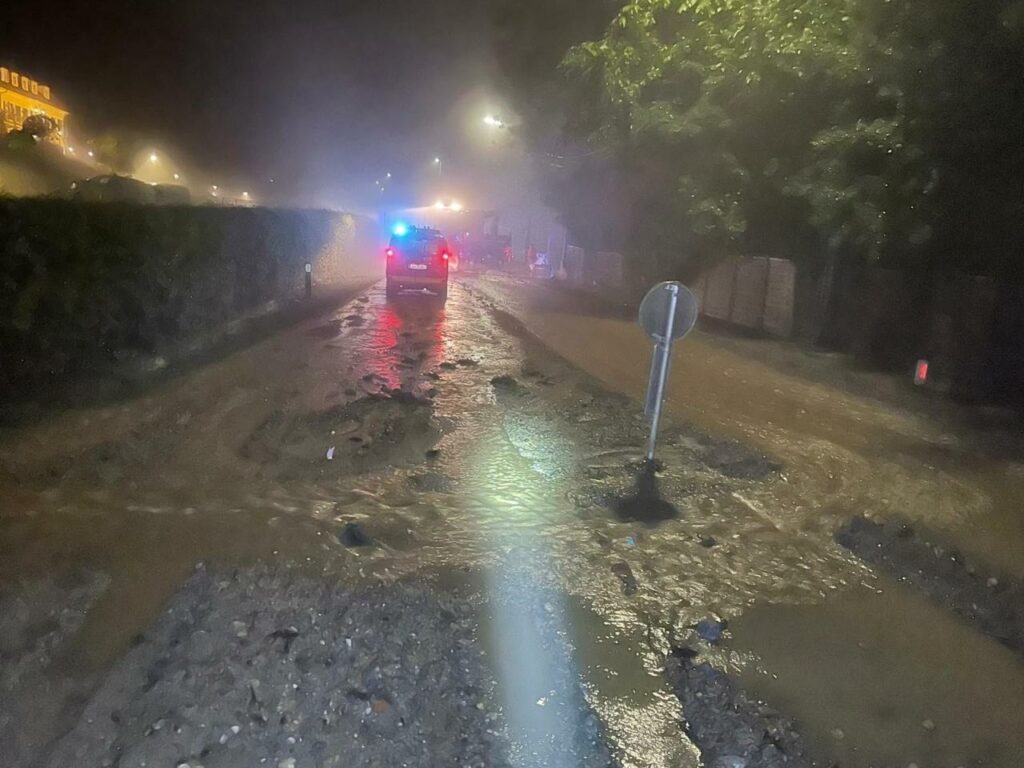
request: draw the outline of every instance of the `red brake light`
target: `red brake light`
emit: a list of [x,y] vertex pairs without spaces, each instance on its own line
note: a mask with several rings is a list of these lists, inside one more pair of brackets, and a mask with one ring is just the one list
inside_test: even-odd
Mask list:
[[915,369],[914,383],[917,385],[924,385],[927,381],[929,370],[929,362],[923,358],[917,361]]
[[442,251],[441,256],[442,260],[447,261],[449,260],[449,253],[446,251]]
[[390,248],[387,248],[385,252],[387,257],[390,258],[394,257],[395,252],[394,249],[389,247]]

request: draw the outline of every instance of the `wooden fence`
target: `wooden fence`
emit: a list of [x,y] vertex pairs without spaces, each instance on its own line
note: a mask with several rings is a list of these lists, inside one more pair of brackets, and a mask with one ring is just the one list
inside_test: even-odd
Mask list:
[[796,271],[794,264],[790,260],[764,257],[738,257],[721,262],[698,278],[693,287],[700,304],[702,315],[783,338],[790,338],[793,329]]

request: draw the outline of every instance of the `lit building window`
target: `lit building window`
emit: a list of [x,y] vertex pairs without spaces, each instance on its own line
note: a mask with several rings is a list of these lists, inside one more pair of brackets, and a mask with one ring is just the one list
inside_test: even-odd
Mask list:
[[10,81],[10,71],[5,67],[0,67],[0,81],[7,83]]
[[34,94],[38,94],[38,84],[36,81],[32,81],[31,84],[31,92]]
[[14,87],[18,87],[19,83],[20,75],[16,72],[11,72],[11,83]]
[[50,98],[50,87],[46,85],[40,86],[40,91],[44,99],[49,100]]

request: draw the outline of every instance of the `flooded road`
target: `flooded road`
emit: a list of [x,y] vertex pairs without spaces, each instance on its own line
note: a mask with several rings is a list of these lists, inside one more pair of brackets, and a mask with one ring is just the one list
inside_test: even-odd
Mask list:
[[[1024,572],[1024,474],[1020,436],[1006,430],[977,428],[954,404],[924,406],[903,395],[905,407],[851,392],[833,371],[834,386],[820,376],[800,374],[810,366],[793,350],[775,343],[723,338],[697,332],[677,348],[669,391],[669,411],[717,434],[732,435],[782,461],[780,479],[732,496],[782,540],[800,540],[811,549],[787,563],[806,572],[805,577],[764,573],[754,611],[737,611],[734,651],[719,662],[736,670],[750,690],[801,721],[814,754],[848,766],[897,765],[1018,765],[1024,752],[1022,659],[906,588],[828,558],[831,533],[853,515],[889,516],[923,524],[940,535],[949,552],[966,554],[985,572],[1019,578]],[[645,388],[651,344],[633,321],[595,312],[593,302],[543,287],[511,288],[506,280],[483,278],[477,287],[516,315],[543,342],[614,389],[640,394]],[[860,390],[892,391],[888,376],[863,374]],[[729,587],[715,583],[711,593],[718,599]],[[752,562],[769,563],[776,559],[758,552]]]
[[[801,372],[813,368],[813,355],[778,342],[737,339],[697,332],[678,347],[668,399],[671,412],[717,433],[734,435],[780,458],[786,464],[786,481],[771,489],[791,525],[833,524],[835,516],[863,512],[904,517],[947,533],[958,545],[998,571],[1024,577],[1024,440],[1008,417],[1004,429],[971,426],[968,411],[951,403],[929,403],[926,399],[903,394],[903,406],[852,393],[844,384],[841,363],[826,364],[824,377]],[[513,290],[505,281],[482,282],[480,286],[512,309],[545,344],[619,391],[643,393],[649,365],[649,341],[633,320],[596,316],[592,302],[541,288]],[[857,389],[890,393],[895,389],[890,375],[863,373]]]
[[[668,425],[660,455],[667,468],[658,482],[681,516],[656,527],[615,517],[609,506],[630,491],[645,432],[637,402],[649,364],[647,341],[627,321],[537,310],[520,286],[488,282],[453,286],[447,305],[419,295],[388,301],[378,286],[334,310],[126,402],[68,412],[5,435],[0,445],[0,584],[9,587],[71,567],[110,577],[74,637],[61,671],[80,678],[99,674],[141,634],[199,563],[229,569],[263,561],[297,564],[313,575],[350,584],[389,584],[416,579],[459,584],[476,604],[501,707],[519,746],[519,765],[572,764],[563,747],[580,706],[596,712],[622,766],[696,766],[700,756],[679,728],[680,706],[659,673],[669,646],[689,642],[803,723],[815,754],[854,767],[924,761],[924,765],[1014,765],[1007,756],[1024,754],[1020,659],[983,637],[957,642],[943,612],[888,585],[832,541],[838,522],[868,510],[925,520],[952,536],[993,524],[964,548],[1005,573],[1021,574],[1019,501],[1024,478],[1020,465],[961,462],[967,442],[916,416],[774,371],[698,335],[676,358],[670,407],[683,420]],[[849,692],[830,706],[827,670],[852,670],[861,694],[888,681],[901,690],[899,718],[878,713],[878,698]],[[931,708],[928,702],[957,690],[964,708],[985,691],[989,681],[1005,716],[954,718],[955,702]],[[730,620],[733,643],[707,647],[692,628],[707,618]],[[935,669],[976,669],[971,685],[937,681]],[[781,462],[783,469],[727,440],[738,437]],[[877,643],[885,652],[856,654],[849,643]],[[352,546],[353,529],[375,546]],[[801,638],[821,650],[813,664]]]

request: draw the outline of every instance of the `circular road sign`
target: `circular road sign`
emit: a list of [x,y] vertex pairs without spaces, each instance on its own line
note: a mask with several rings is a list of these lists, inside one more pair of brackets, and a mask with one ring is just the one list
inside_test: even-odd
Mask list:
[[685,337],[694,328],[698,314],[698,301],[685,285],[675,281],[659,283],[650,290],[641,303],[639,311],[639,323],[653,340],[660,341],[664,337],[673,296],[673,288],[676,289],[675,316],[671,336],[673,341]]

